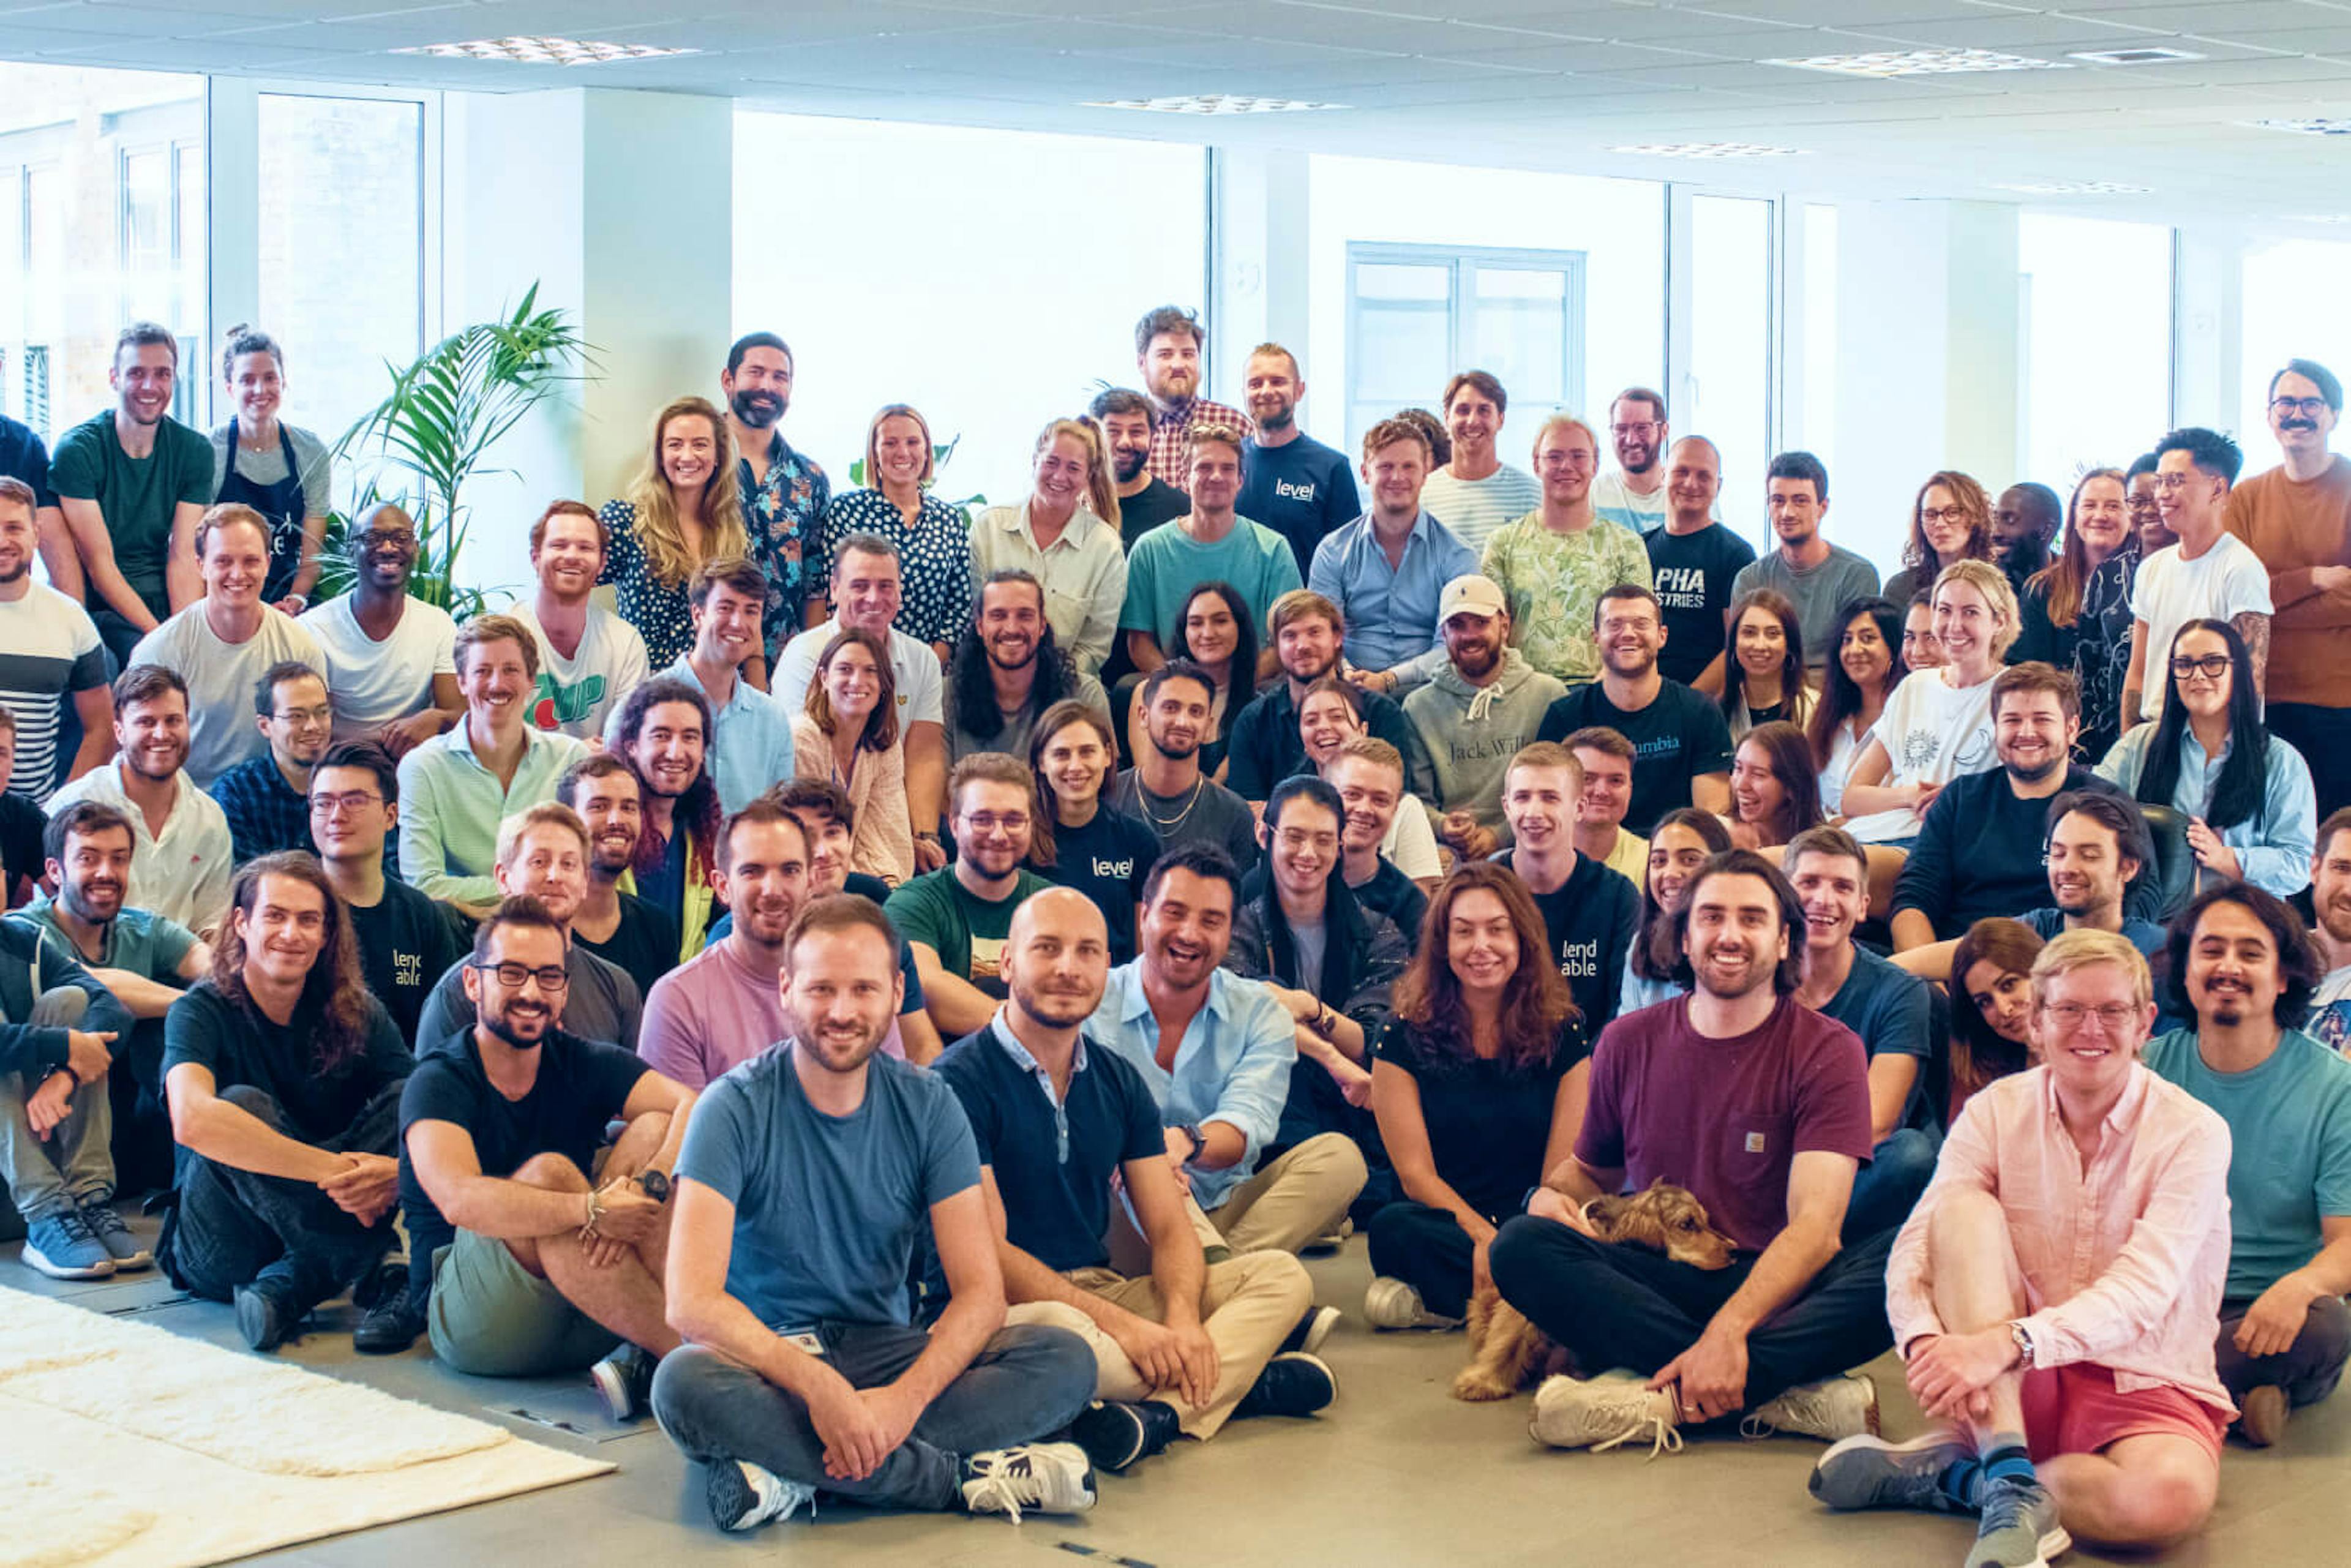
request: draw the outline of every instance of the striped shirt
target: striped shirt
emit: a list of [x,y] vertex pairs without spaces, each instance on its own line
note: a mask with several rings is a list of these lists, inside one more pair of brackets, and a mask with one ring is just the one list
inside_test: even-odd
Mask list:
[[83,608],[43,582],[29,581],[23,598],[0,602],[0,702],[16,719],[16,751],[5,787],[44,804],[55,787],[59,769],[57,747],[63,702],[71,694],[107,686],[105,652],[89,615]]
[[1421,493],[1422,508],[1441,522],[1473,550],[1481,550],[1493,531],[1541,505],[1541,492],[1538,481],[1527,472],[1504,465],[1487,477],[1473,481],[1460,480],[1443,468],[1427,477]]

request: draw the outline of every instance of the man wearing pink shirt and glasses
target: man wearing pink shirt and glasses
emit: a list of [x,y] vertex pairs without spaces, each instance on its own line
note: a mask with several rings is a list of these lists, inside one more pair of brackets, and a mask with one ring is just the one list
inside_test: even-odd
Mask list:
[[2061,934],[2033,963],[2031,1036],[2039,1065],[1980,1092],[1950,1129],[1933,1182],[1896,1239],[1888,1268],[1888,1314],[1914,1396],[1937,1428],[1906,1444],[1857,1437],[1831,1447],[1811,1477],[1812,1492],[1834,1509],[1898,1507],[1978,1514],[1980,1526],[1969,1568],[2037,1568],[2080,1538],[2106,1547],[2158,1548],[2196,1532],[2214,1506],[2221,1437],[2235,1410],[2216,1373],[2214,1347],[2231,1242],[2227,1185],[2231,1140],[2222,1118],[2139,1061],[2155,1014],[2147,964],[2120,936],[2087,929]]

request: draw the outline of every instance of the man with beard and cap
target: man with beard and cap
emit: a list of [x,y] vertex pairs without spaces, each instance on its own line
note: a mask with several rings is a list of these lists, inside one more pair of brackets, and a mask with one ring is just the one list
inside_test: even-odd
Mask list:
[[105,650],[86,610],[49,584],[34,580],[31,570],[38,543],[39,495],[31,485],[0,474],[0,644],[10,652],[0,703],[15,719],[15,746],[8,772],[0,786],[37,806],[47,800],[59,779],[59,746],[68,701],[82,734],[65,774],[75,779],[100,765],[107,755],[108,711]]
[[[2077,688],[2072,674],[2035,662],[2011,666],[1993,680],[1991,702],[1995,748],[2001,767],[1951,780],[1928,809],[1918,838],[1896,880],[1890,926],[1895,949],[1906,950],[1964,933],[1975,921],[1990,916],[2013,916],[2040,904],[2048,885],[2043,852],[2050,804],[2060,793],[2082,791],[2119,796],[2117,788],[2072,759],[2071,748],[2080,726]],[[2142,903],[2160,895],[2151,887],[2134,891]]]
[[1663,525],[1668,513],[1667,476],[1661,464],[1671,442],[1664,395],[1645,387],[1634,386],[1622,391],[1610,405],[1608,430],[1617,467],[1592,480],[1590,495],[1596,516],[1640,534]]
[[945,699],[949,758],[954,762],[984,750],[1027,758],[1036,720],[1058,702],[1072,699],[1100,713],[1110,709],[1101,681],[1079,669],[1062,649],[1047,616],[1045,589],[1029,571],[1008,568],[991,572],[982,581],[972,622],[961,632],[948,664]]
[[2267,725],[2310,761],[2320,813],[2330,813],[2351,802],[2351,461],[2332,452],[2330,442],[2344,404],[2341,382],[2325,365],[2297,357],[2272,376],[2267,420],[2281,451],[2282,464],[2232,487],[2225,521],[2226,529],[2250,546],[2270,570],[2273,610],[2271,678],[2265,690]]
[[399,810],[398,769],[385,748],[371,740],[333,746],[309,773],[309,821],[320,863],[348,911],[360,941],[360,963],[367,987],[392,1017],[405,1039],[417,1040],[419,1019],[432,988],[461,958],[465,945],[449,906],[429,898],[398,879],[386,864],[385,843],[396,828]]
[[2002,491],[1993,505],[1990,533],[1994,557],[2022,599],[2026,580],[2050,564],[2050,547],[2064,521],[2064,503],[2049,486],[2023,480]]
[[1445,583],[1477,568],[1476,551],[1425,508],[1421,499],[1433,458],[1427,433],[1411,420],[1399,416],[1376,423],[1364,436],[1362,474],[1370,492],[1370,507],[1359,517],[1340,527],[1318,545],[1307,575],[1308,587],[1336,605],[1355,640],[1349,678],[1370,691],[1391,693],[1426,682],[1445,659],[1436,611]]
[[1490,579],[1470,574],[1447,583],[1440,602],[1440,622],[1449,662],[1429,684],[1408,694],[1403,706],[1416,733],[1418,747],[1407,754],[1411,786],[1439,839],[1466,859],[1483,859],[1506,844],[1509,830],[1501,808],[1502,779],[1510,759],[1534,738],[1549,707],[1566,691],[1560,680],[1533,669],[1510,643],[1511,617],[1504,593]]
[[187,683],[190,700],[186,770],[198,786],[206,788],[235,764],[267,753],[266,741],[246,719],[256,683],[266,672],[283,662],[297,662],[322,673],[326,664],[315,640],[294,619],[259,598],[270,558],[266,520],[250,507],[232,504],[212,507],[198,526],[195,547],[204,591],[200,599],[167,619],[135,647],[125,667],[152,664],[171,668]]
[[649,674],[649,658],[641,632],[612,611],[593,601],[592,594],[606,565],[610,529],[594,510],[579,501],[559,500],[549,506],[529,532],[530,559],[538,586],[534,599],[513,606],[511,616],[530,630],[539,658],[529,721],[536,728],[559,731],[583,741],[602,734],[608,714]]
[[587,890],[570,924],[575,941],[628,974],[648,998],[654,981],[678,965],[679,941],[674,919],[634,894],[632,868],[642,831],[643,784],[629,763],[609,752],[596,751],[572,764],[557,782],[557,800],[579,814],[589,834]]
[[1278,343],[1266,342],[1252,350],[1245,367],[1243,393],[1256,429],[1243,451],[1243,481],[1236,510],[1276,531],[1290,542],[1302,581],[1322,538],[1361,511],[1356,488],[1345,455],[1303,434],[1297,423],[1298,405],[1306,391],[1296,356]]
[[[1157,419],[1150,399],[1132,389],[1111,388],[1096,395],[1088,411],[1102,430],[1120,501],[1122,543],[1130,550],[1144,533],[1190,510],[1190,499],[1182,489],[1161,479],[1149,467]],[[1111,663],[1113,666],[1122,653],[1114,650]]]
[[267,752],[235,765],[214,780],[210,791],[229,823],[236,864],[284,849],[315,852],[308,792],[313,769],[331,744],[332,718],[328,685],[316,670],[295,660],[274,664],[257,679],[252,695],[256,724],[267,745]]
[[[500,824],[495,876],[502,899],[530,897],[556,922],[566,941],[567,993],[562,1015],[572,1034],[636,1051],[641,1038],[643,997],[633,977],[574,941],[570,924],[586,894],[590,848],[586,827],[575,811],[557,801],[541,801]],[[417,1038],[423,1048],[474,1022],[472,997],[465,983],[465,967],[461,961],[439,977],[421,1012]]]
[[208,938],[226,898],[234,860],[231,834],[220,806],[186,777],[188,688],[177,673],[152,664],[129,669],[113,684],[115,759],[57,789],[48,803],[52,818],[78,800],[93,800],[119,810],[131,823],[136,840],[127,901],[178,923]]
[[1624,737],[1634,747],[1630,795],[1624,812],[1624,828],[1645,837],[1667,811],[1687,805],[1723,815],[1730,810],[1729,775],[1733,746],[1719,706],[1663,673],[1663,651],[1669,646],[1666,613],[1657,594],[1636,585],[1620,584],[1603,591],[1593,612],[1603,674],[1595,682],[1573,686],[1546,709],[1538,734],[1544,740],[1562,741],[1585,727],[1606,727]]
[[1052,884],[1029,867],[1033,843],[1050,830],[1042,817],[1031,771],[1026,764],[999,753],[981,752],[959,761],[950,780],[951,822],[957,855],[952,865],[913,879],[892,893],[884,907],[893,925],[914,951],[928,1010],[943,1034],[963,1035],[985,1026],[1004,994],[1000,962],[1013,912],[1022,901]]
[[712,712],[707,764],[722,813],[741,810],[776,782],[793,776],[794,749],[790,716],[781,703],[741,674],[760,655],[760,613],[767,581],[756,563],[739,559],[703,562],[688,581],[688,601],[695,636],[686,656],[660,674],[688,684],[702,692]]
[[[1095,1500],[1092,1465],[1077,1445],[1040,1441],[1081,1413],[1092,1394],[1095,1364],[1083,1342],[1056,1327],[1005,1324],[1005,1299],[970,1127],[953,1092],[935,1075],[877,1055],[897,1000],[897,937],[871,900],[839,894],[806,904],[786,933],[780,983],[789,1030],[778,1045],[713,1083],[695,1120],[680,1167],[670,1312],[691,1343],[664,1364],[653,1393],[661,1428],[689,1458],[705,1467],[705,1504],[717,1529],[740,1532],[814,1507],[819,1493],[900,1509],[1004,1513],[1084,1511]],[[909,1281],[917,1246],[936,1257],[950,1297],[927,1330],[918,1321]]]
[[1165,850],[1193,843],[1216,844],[1243,868],[1256,863],[1255,816],[1245,799],[1203,774],[1198,753],[1201,737],[1209,726],[1214,686],[1205,669],[1181,658],[1160,666],[1143,683],[1139,696],[1144,714],[1144,743],[1134,767],[1117,775],[1107,796],[1112,808],[1143,820]]
[[[1328,599],[1309,590],[1293,590],[1275,601],[1266,622],[1274,654],[1285,679],[1249,702],[1229,723],[1228,787],[1249,801],[1263,801],[1280,780],[1313,770],[1300,733],[1299,708],[1309,687],[1343,668],[1348,631],[1341,610]],[[1401,707],[1392,697],[1366,689],[1360,695],[1362,727],[1409,757],[1419,742]]]
[[707,746],[712,728],[708,702],[699,687],[672,676],[657,676],[629,695],[607,725],[606,747],[630,763],[642,789],[639,841],[631,868],[637,897],[677,924],[680,958],[701,951],[716,902],[710,877],[722,811],[707,764]]
[[[966,1038],[942,1057],[936,1071],[957,1094],[973,1126],[1012,1322],[1050,1323],[1080,1334],[1096,1356],[1098,1401],[1072,1427],[1098,1467],[1116,1471],[1163,1449],[1179,1434],[1207,1440],[1233,1416],[1312,1414],[1335,1396],[1335,1380],[1319,1357],[1280,1347],[1312,1303],[1312,1282],[1293,1256],[1262,1251],[1206,1266],[1168,1157],[1157,1107],[1140,1072],[1119,1055],[1086,1040],[1082,1030],[1105,992],[1110,966],[1106,925],[1098,908],[1071,889],[1054,889],[1025,903],[1015,916],[1005,958],[1009,998],[986,1029]],[[1107,1242],[1114,1189],[1123,1192],[1148,1244],[1148,1272],[1131,1277],[1112,1268]]]
[[414,523],[399,506],[385,502],[368,509],[350,530],[347,546],[356,575],[352,591],[307,611],[297,622],[318,643],[334,708],[333,740],[376,739],[397,759],[414,745],[441,734],[463,719],[465,711],[454,664],[455,622],[446,611],[410,595],[409,585],[420,551]]
[[1155,477],[1188,494],[1193,479],[1190,430],[1202,423],[1226,428],[1238,437],[1253,433],[1252,422],[1240,411],[1205,398],[1205,336],[1196,313],[1171,305],[1153,308],[1138,321],[1134,333],[1138,368],[1152,402],[1154,425],[1147,466]]
[[[1665,513],[1660,524],[1643,534],[1667,637],[1656,662],[1667,677],[1710,695],[1719,695],[1728,629],[1728,613],[1737,576],[1757,559],[1753,546],[1718,519],[1715,507],[1721,489],[1721,455],[1712,441],[1694,434],[1674,442],[1665,456]],[[1604,636],[1602,664],[1608,665]]]
[[[1263,1160],[1277,1138],[1297,1056],[1295,1020],[1270,990],[1226,968],[1239,899],[1239,878],[1230,859],[1210,845],[1174,848],[1156,863],[1146,884],[1137,959],[1111,970],[1102,999],[1086,1028],[1087,1036],[1137,1067],[1157,1103],[1166,1152],[1202,1217],[1194,1220],[1211,1260],[1264,1250],[1291,1253],[1335,1231],[1369,1176],[1366,1160],[1353,1141],[1335,1133],[1309,1137],[1276,1159]],[[1301,1324],[1300,1350],[1312,1351],[1330,1325],[1318,1312]],[[1113,1237],[1113,1264],[1129,1274],[1140,1271],[1120,1259],[1132,1237]]]
[[2337,1053],[2351,1054],[2351,808],[2342,808],[2328,816],[2317,831],[2309,894],[2314,914],[2312,935],[2324,963],[2306,1030]]
[[760,617],[764,647],[757,666],[763,678],[797,626],[800,607],[809,591],[803,565],[831,496],[828,476],[816,462],[792,448],[777,427],[789,408],[794,376],[794,358],[785,340],[772,332],[753,332],[731,344],[721,382],[729,433],[738,457],[738,486],[747,530],[768,586]]
[[[1602,1031],[1592,1056],[1588,1106],[1573,1150],[1489,1244],[1490,1273],[1502,1296],[1573,1356],[1586,1376],[1551,1376],[1538,1388],[1531,1429],[1537,1441],[1555,1448],[1591,1448],[1635,1441],[1680,1449],[1678,1427],[1750,1414],[1751,1430],[1800,1433],[1834,1441],[1876,1428],[1874,1385],[1844,1372],[1887,1348],[1884,1278],[1892,1233],[1839,1245],[1856,1167],[1873,1147],[1863,1045],[1849,1029],[1796,1002],[1803,914],[1786,878],[1757,852],[1735,850],[1717,855],[1695,876],[1676,925],[1696,987],[1689,995],[1629,1013]],[[1689,1189],[1737,1250],[1726,1268],[1708,1270],[1637,1245],[1600,1241],[1583,1211],[1593,1199],[1664,1180]]]
[[809,891],[809,837],[797,818],[771,800],[761,798],[728,819],[720,834],[716,878],[718,892],[730,908],[729,930],[694,958],[660,977],[647,997],[638,1053],[648,1064],[697,1092],[732,1068],[768,1049],[788,1032],[778,986],[785,935]]
[[[664,1283],[673,1210],[665,1199],[695,1095],[620,1047],[580,1037],[563,1027],[569,996],[568,940],[559,919],[534,897],[507,897],[481,926],[462,972],[470,1022],[428,1041],[400,1103],[399,1195],[411,1244],[407,1286],[361,1326],[380,1331],[372,1349],[401,1349],[428,1328],[435,1354],[453,1370],[481,1376],[549,1376],[588,1369],[614,1421],[643,1415],[654,1363],[682,1343],[666,1318]],[[608,1147],[605,1131],[616,1122],[625,1128]]]
[[2269,1447],[2282,1437],[2290,1409],[2315,1403],[2334,1392],[2351,1351],[2351,1063],[2299,1028],[2318,975],[2317,959],[2299,916],[2283,901],[2248,883],[2220,883],[2198,896],[2175,922],[2169,947],[2174,985],[2195,1021],[2147,1042],[2146,1066],[2217,1112],[2230,1125],[2230,1260],[2215,1353],[2220,1379],[2241,1409],[2240,1432],[2255,1447]]

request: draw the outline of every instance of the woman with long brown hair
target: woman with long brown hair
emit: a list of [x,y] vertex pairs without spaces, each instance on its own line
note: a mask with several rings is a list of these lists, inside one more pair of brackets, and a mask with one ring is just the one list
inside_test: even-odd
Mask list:
[[2088,585],[2094,572],[2126,546],[2131,536],[2126,478],[2118,468],[2092,469],[2078,481],[2071,498],[2062,549],[2054,560],[2027,580],[2020,598],[2020,637],[2009,654],[2011,663],[2039,660],[2073,672],[2082,685],[2083,727],[2075,755],[2095,760],[2115,738],[2119,691],[2092,691],[2091,681],[2104,673],[2112,661],[2104,649],[2081,647],[2085,637],[2095,638],[2096,627],[2084,613]]
[[[640,631],[652,669],[664,670],[685,655],[695,638],[686,589],[696,569],[708,560],[750,556],[751,549],[739,499],[736,455],[726,421],[714,405],[699,396],[674,400],[655,416],[651,454],[623,498],[609,500],[598,514],[610,534],[602,581],[612,584],[619,614]],[[756,654],[746,669],[756,685],[766,686],[766,659]]]
[[1652,829],[1640,917],[1627,952],[1620,993],[1619,1016],[1687,993],[1687,988],[1676,977],[1682,954],[1675,927],[1683,900],[1698,872],[1711,856],[1733,848],[1730,832],[1720,817],[1692,806],[1668,810]]
[[1458,1327],[1474,1290],[1489,1284],[1488,1249],[1501,1221],[1572,1148],[1584,1112],[1590,1041],[1550,949],[1546,927],[1522,882],[1490,862],[1466,862],[1441,884],[1430,904],[1416,956],[1394,988],[1395,1010],[1374,1035],[1372,1103],[1384,1145],[1406,1197],[1378,1211],[1367,1228],[1374,1279],[1366,1295],[1365,1314],[1376,1328]]
[[1950,959],[1952,1030],[1949,1055],[1946,1126],[1955,1120],[1968,1099],[1993,1080],[2022,1071],[2032,1063],[2028,1025],[2031,1010],[2031,970],[2044,940],[2020,920],[1991,916],[1974,924],[1959,940]]
[[1885,585],[1885,597],[1905,605],[1915,593],[1932,588],[1942,570],[1960,559],[1991,560],[1991,500],[1980,484],[1966,473],[1946,470],[1932,474],[1915,497],[1912,527],[1903,552],[1904,570]]
[[1719,704],[1732,740],[1737,740],[1756,727],[1784,720],[1801,727],[1809,719],[1813,701],[1807,676],[1800,616],[1792,601],[1772,589],[1758,587],[1734,600],[1729,613],[1729,638]]
[[904,737],[898,722],[893,670],[887,649],[873,633],[851,627],[835,634],[821,651],[807,693],[804,713],[793,716],[795,776],[829,779],[847,793],[855,816],[850,868],[896,886],[915,874],[914,851],[905,792]]
[[1730,772],[1732,810],[1727,824],[1734,847],[1760,850],[1786,845],[1799,833],[1823,823],[1823,816],[1810,745],[1802,730],[1792,723],[1775,722],[1758,727],[1739,742]]

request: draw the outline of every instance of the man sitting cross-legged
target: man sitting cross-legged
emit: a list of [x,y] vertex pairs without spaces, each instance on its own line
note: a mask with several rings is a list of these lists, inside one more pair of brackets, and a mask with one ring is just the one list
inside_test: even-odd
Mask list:
[[1902,1229],[1887,1270],[1886,1309],[1914,1395],[1936,1429],[1905,1444],[1859,1435],[1834,1446],[1813,1468],[1812,1493],[1834,1509],[1892,1507],[1978,1514],[1971,1568],[2024,1568],[2043,1563],[2080,1537],[2108,1547],[2153,1548],[2199,1530],[2215,1501],[2220,1440],[2232,1407],[2215,1370],[2214,1347],[2230,1251],[2228,1127],[2216,1113],[2145,1068],[2138,1058],[2155,1015],[2147,963],[2119,934],[2081,928],[2059,935],[2032,963],[2030,1034],[2042,1064],[1994,1082],[1970,1098],[1944,1144],[1934,1181]]
[[[1751,851],[1718,853],[1695,875],[1675,925],[1694,991],[1621,1017],[1600,1034],[1593,1057],[1587,1108],[1571,1157],[1552,1172],[1522,1217],[1505,1223],[1489,1249],[1490,1274],[1500,1293],[1594,1376],[1549,1378],[1537,1393],[1531,1433],[1552,1447],[1607,1447],[1639,1437],[1678,1448],[1677,1424],[1751,1414],[1749,1427],[1838,1438],[1874,1427],[1876,1394],[1867,1378],[1840,1375],[1886,1347],[1883,1269],[1892,1233],[1839,1247],[1856,1165],[1872,1151],[1869,1098],[1862,1044],[1850,1030],[1797,1002],[1804,913],[1782,873]],[[1739,1250],[1730,1267],[1709,1271],[1639,1247],[1600,1241],[1582,1212],[1593,1198],[1665,1181],[1688,1188]]]
[[[588,1368],[615,1421],[642,1414],[655,1360],[680,1343],[664,1317],[663,1282],[673,1211],[664,1200],[695,1095],[619,1047],[579,1038],[560,1028],[569,984],[564,931],[545,906],[531,897],[507,897],[481,926],[462,975],[474,1020],[463,1030],[430,1042],[401,1101],[400,1195],[413,1249],[408,1290],[369,1322],[372,1350],[402,1349],[428,1326],[435,1354],[455,1370],[484,1376],[542,1376]],[[627,1126],[599,1159],[609,1124]]]
[[[1307,1415],[1328,1405],[1337,1391],[1328,1367],[1306,1353],[1280,1351],[1312,1302],[1312,1286],[1301,1264],[1286,1252],[1255,1252],[1207,1266],[1173,1174],[1151,1089],[1130,1063],[1084,1040],[1082,1030],[1105,989],[1110,967],[1107,926],[1099,909],[1072,889],[1056,889],[1030,897],[1015,915],[1004,957],[1010,998],[986,1028],[950,1047],[935,1069],[960,1098],[974,1130],[1012,1322],[1057,1324],[1081,1334],[1094,1351],[1102,1401],[1074,1428],[1098,1466],[1116,1470],[1165,1448],[1179,1432],[1207,1439],[1235,1415]],[[1114,1186],[1123,1191],[1151,1250],[1149,1277],[1130,1279],[1112,1270],[1106,1239]]]
[[212,971],[169,1009],[162,1075],[174,1135],[181,1148],[177,1202],[158,1248],[158,1260],[178,1287],[214,1301],[235,1301],[238,1330],[253,1350],[271,1350],[292,1336],[311,1309],[351,1285],[363,1310],[397,1290],[397,1267],[378,1267],[393,1244],[394,1123],[402,1084],[414,1065],[408,1047],[360,977],[353,925],[313,857],[288,852],[256,860],[235,874]]
[[[1087,1404],[1095,1378],[1093,1356],[1075,1335],[1045,1325],[1004,1326],[1005,1302],[970,1128],[953,1092],[935,1075],[876,1054],[900,998],[899,940],[876,904],[844,894],[804,905],[787,934],[780,981],[791,1030],[782,1043],[716,1082],[699,1105],[681,1162],[669,1281],[670,1319],[688,1343],[663,1362],[653,1393],[663,1431],[706,1471],[706,1502],[720,1530],[745,1531],[812,1505],[819,1491],[869,1503],[929,1510],[1081,1511],[1094,1501],[1092,1466],[1076,1445],[1035,1441],[1065,1427]],[[927,1228],[952,1296],[928,1333],[911,1322],[908,1265]]]

